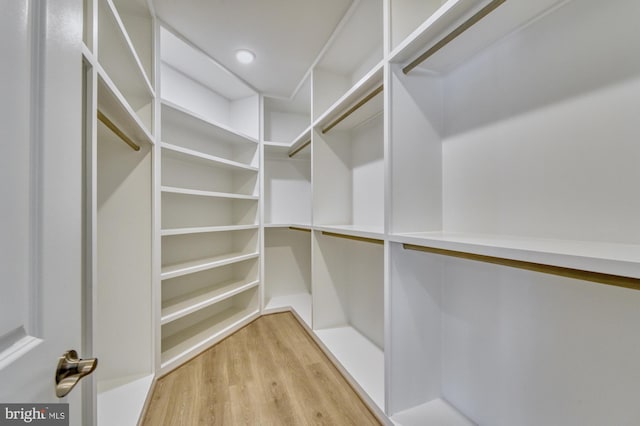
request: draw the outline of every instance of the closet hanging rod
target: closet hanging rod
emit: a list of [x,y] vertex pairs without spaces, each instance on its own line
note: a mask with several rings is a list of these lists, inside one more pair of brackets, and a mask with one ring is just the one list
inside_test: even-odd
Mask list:
[[310,138],[309,140],[303,143],[303,144],[296,148],[293,148],[289,151],[288,156],[290,158],[294,156],[305,148],[312,143]]
[[402,69],[403,73],[407,74],[427,59],[474,25],[506,1],[507,0],[493,0],[483,8],[447,35],[409,64]]
[[133,150],[138,151],[140,150],[140,146],[133,141],[99,110],[97,112],[97,118],[103,123],[115,134],[123,141],[133,149]]
[[419,251],[476,261],[494,264],[559,276],[626,288],[640,290],[640,279],[616,275],[557,266],[504,258],[436,248],[420,246],[411,244],[403,244],[404,249]]
[[344,113],[321,130],[323,134],[327,133],[330,130],[336,126],[354,112],[361,107],[378,94],[383,91],[384,85],[381,85],[376,88],[370,93],[350,108]]
[[369,238],[349,235],[330,232],[326,231],[322,231],[322,234],[328,236],[346,239],[371,243],[384,245],[384,241],[379,239]]
[[302,227],[289,226],[288,228],[291,230],[301,231],[311,233],[311,229],[301,228]]

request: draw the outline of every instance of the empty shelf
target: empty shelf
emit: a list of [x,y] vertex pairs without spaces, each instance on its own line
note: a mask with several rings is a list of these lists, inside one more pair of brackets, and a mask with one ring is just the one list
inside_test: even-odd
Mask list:
[[161,314],[161,324],[165,324],[189,314],[235,295],[258,285],[259,281],[252,281],[241,280],[237,281],[230,281],[216,285],[214,288],[207,288],[191,293],[163,302],[163,306]]
[[252,253],[231,253],[218,256],[181,263],[172,265],[164,266],[161,273],[161,279],[163,280],[214,268],[238,262],[249,259],[255,258],[259,256],[258,252]]

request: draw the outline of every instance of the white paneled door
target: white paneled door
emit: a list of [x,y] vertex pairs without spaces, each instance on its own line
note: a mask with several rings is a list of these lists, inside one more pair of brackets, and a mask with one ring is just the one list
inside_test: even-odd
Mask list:
[[82,304],[83,181],[82,176],[82,0],[0,0],[0,185],[0,403],[70,403],[70,425],[81,425],[81,385],[61,399],[56,396],[54,379],[59,357],[69,349],[81,350]]

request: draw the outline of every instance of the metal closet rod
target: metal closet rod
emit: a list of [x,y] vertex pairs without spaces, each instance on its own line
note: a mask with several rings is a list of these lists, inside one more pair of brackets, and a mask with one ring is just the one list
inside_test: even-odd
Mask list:
[[311,229],[301,228],[302,227],[289,226],[288,228],[291,230],[301,231],[311,233]]
[[289,152],[288,154],[289,158],[293,157],[294,156],[305,148],[312,143],[310,138],[309,140],[303,143],[303,144],[296,148],[292,148]]
[[330,232],[326,231],[322,231],[322,234],[328,236],[346,239],[371,243],[384,245],[384,240],[362,237],[349,235]]
[[493,0],[483,8],[447,35],[409,64],[402,69],[403,73],[407,74],[427,59],[445,46],[494,10],[507,0]]
[[560,276],[603,284],[627,288],[631,289],[640,290],[640,279],[622,276],[551,265],[542,264],[531,262],[463,252],[451,250],[420,246],[411,244],[403,244],[404,249],[419,251],[453,257],[505,266],[537,272]]
[[321,132],[324,134],[326,133],[336,126],[354,112],[361,107],[378,94],[383,91],[384,85],[381,85],[376,88],[373,91],[363,98],[343,114],[333,121],[327,126],[323,128]]
[[115,134],[123,141],[133,149],[133,150],[138,151],[140,150],[140,146],[131,139],[123,132],[108,118],[99,110],[97,110],[97,118],[103,123]]

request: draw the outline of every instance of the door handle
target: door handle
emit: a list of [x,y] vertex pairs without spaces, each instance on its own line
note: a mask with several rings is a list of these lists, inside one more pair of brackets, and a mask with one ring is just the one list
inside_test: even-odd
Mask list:
[[56,371],[56,393],[57,397],[61,398],[65,396],[70,392],[80,379],[90,374],[96,369],[98,361],[97,358],[85,359],[79,359],[76,350],[69,350],[62,355],[59,359]]

